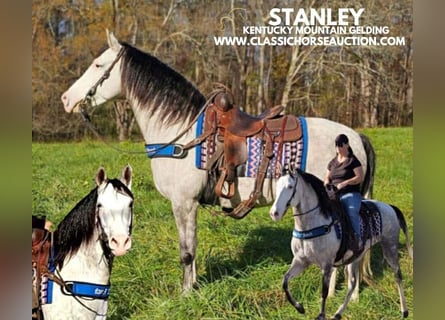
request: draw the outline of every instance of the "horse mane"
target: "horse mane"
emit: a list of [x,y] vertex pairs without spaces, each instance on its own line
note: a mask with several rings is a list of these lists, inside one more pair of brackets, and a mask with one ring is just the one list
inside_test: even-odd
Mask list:
[[325,188],[323,183],[319,178],[314,175],[310,173],[305,172],[299,169],[296,169],[297,173],[302,177],[304,181],[310,185],[314,190],[318,198],[321,211],[326,218],[329,216],[329,212],[331,211],[331,201],[328,196]]
[[[66,257],[74,255],[83,243],[89,244],[93,239],[94,232],[97,225],[96,220],[96,207],[98,196],[98,186],[92,190],[81,200],[74,207],[65,217],[58,226],[56,231],[54,233],[54,252],[55,250],[54,264],[60,268],[63,268],[63,263]],[[107,181],[107,185],[110,184],[119,192],[121,192],[129,196],[133,199],[133,194],[119,179],[111,179]]]
[[56,266],[62,267],[66,256],[75,254],[83,242],[89,242],[93,235],[95,227],[95,214],[98,195],[98,188],[96,187],[80,201],[75,206],[65,217],[59,225],[54,234],[54,245],[55,255],[54,262]]
[[127,90],[126,94],[137,99],[141,107],[147,109],[152,116],[155,111],[160,111],[160,116],[166,124],[173,124],[186,121],[195,117],[201,108],[205,104],[206,99],[194,85],[180,74],[170,67],[155,57],[136,48],[126,43],[121,43],[124,51],[122,58],[122,75],[121,73],[123,87]]

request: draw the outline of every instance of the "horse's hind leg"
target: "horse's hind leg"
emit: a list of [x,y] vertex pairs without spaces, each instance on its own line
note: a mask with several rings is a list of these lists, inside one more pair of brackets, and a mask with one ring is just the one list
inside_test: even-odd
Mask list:
[[323,276],[322,277],[322,293],[321,295],[322,299],[321,303],[320,312],[316,319],[317,320],[325,320],[325,312],[326,312],[325,308],[326,304],[326,300],[328,295],[330,280],[333,270],[332,266],[326,266],[322,267],[322,272]]
[[305,312],[304,308],[301,303],[297,302],[293,297],[288,287],[288,282],[293,278],[300,274],[303,270],[307,268],[308,264],[308,263],[302,261],[295,257],[293,259],[290,267],[286,273],[283,279],[283,283],[282,285],[283,289],[285,292],[287,300],[296,308],[298,312],[304,314]]
[[[339,268],[334,267],[332,273],[330,280],[328,293],[328,297],[334,297],[335,293],[336,284],[337,274],[337,269]],[[357,281],[353,293],[351,297],[351,301],[358,301],[359,299],[359,287],[360,281]]]
[[406,306],[406,302],[403,288],[402,283],[402,275],[399,263],[398,252],[397,245],[398,247],[398,239],[394,239],[395,241],[391,243],[382,240],[382,250],[384,258],[388,263],[392,269],[394,273],[396,280],[398,288],[400,300],[401,310],[403,316],[405,319],[408,315],[408,310]]
[[348,289],[347,294],[343,303],[338,309],[335,314],[334,319],[341,319],[341,317],[347,306],[350,300],[358,281],[359,266],[360,260],[356,260],[347,266],[348,276]]

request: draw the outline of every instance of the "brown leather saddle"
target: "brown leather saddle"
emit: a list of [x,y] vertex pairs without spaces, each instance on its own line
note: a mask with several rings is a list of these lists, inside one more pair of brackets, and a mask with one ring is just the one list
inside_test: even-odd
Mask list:
[[247,162],[247,138],[256,137],[261,139],[263,148],[254,189],[249,199],[241,203],[232,211],[225,214],[235,218],[242,218],[252,210],[262,192],[262,187],[270,160],[274,155],[274,143],[278,143],[278,149],[280,154],[284,142],[296,141],[302,137],[302,131],[298,118],[291,115],[282,115],[284,106],[276,106],[267,110],[259,116],[253,116],[246,113],[232,103],[230,95],[226,91],[215,95],[205,112],[205,119],[203,133],[184,148],[197,144],[207,139],[215,139],[220,145],[207,166],[208,171],[218,162],[218,172],[219,177],[214,190],[218,196],[229,199],[233,197],[235,193],[236,168]]
[[51,244],[49,231],[45,229],[45,225],[46,219],[32,216],[32,319],[44,319],[40,307],[40,287],[42,275],[48,273],[48,261]]

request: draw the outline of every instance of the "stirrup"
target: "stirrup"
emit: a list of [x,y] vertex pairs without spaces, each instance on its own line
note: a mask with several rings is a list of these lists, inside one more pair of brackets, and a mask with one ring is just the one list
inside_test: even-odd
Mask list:
[[[235,193],[235,182],[226,182],[227,174],[226,170],[222,170],[222,173],[215,187],[215,193],[216,193],[218,197],[229,199],[233,197]],[[227,193],[223,193],[223,189],[225,181],[228,185],[228,191]]]
[[255,206],[258,199],[261,194],[262,193],[254,193],[246,200],[241,202],[235,209],[230,212],[229,212],[224,215],[237,219],[241,219],[245,217]]

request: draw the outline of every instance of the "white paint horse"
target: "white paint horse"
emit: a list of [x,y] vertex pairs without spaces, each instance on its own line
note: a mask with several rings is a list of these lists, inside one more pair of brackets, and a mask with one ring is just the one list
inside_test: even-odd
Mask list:
[[[156,58],[125,43],[120,43],[113,34],[107,31],[108,49],[95,59],[85,72],[61,97],[66,112],[74,112],[78,106],[89,102],[95,106],[124,94],[130,103],[146,144],[166,144],[175,139],[175,145],[185,145],[195,138],[196,126],[193,122],[206,103],[205,97],[185,78]],[[171,201],[179,237],[180,260],[183,265],[183,288],[186,292],[196,284],[197,208],[199,204],[215,204],[215,195],[210,182],[210,176],[207,171],[196,168],[195,163],[196,150],[192,148],[179,157],[152,158],[151,163],[154,182],[158,191]],[[306,118],[307,128],[307,153],[306,170],[320,177],[324,176],[327,164],[335,154],[333,138],[340,133],[346,134],[355,153],[365,169],[366,181],[363,186],[363,194],[371,192],[374,172],[374,152],[368,139],[350,128],[335,122],[320,118]],[[234,208],[240,201],[248,199],[254,187],[255,178],[237,178],[237,192],[232,201],[220,202],[223,207]],[[263,196],[257,204],[264,205],[273,202],[273,181],[266,179],[263,189]],[[188,128],[183,134],[178,134]]]
[[[336,262],[336,255],[340,248],[341,241],[337,236],[335,229],[337,221],[332,215],[332,207],[321,180],[310,174],[297,170],[280,177],[276,185],[277,193],[276,198],[270,210],[270,216],[275,221],[280,220],[288,208],[292,207],[295,220],[293,236],[291,242],[291,248],[294,256],[290,267],[283,279],[283,289],[289,302],[301,313],[305,312],[303,305],[294,299],[288,287],[288,281],[297,276],[311,264],[317,264],[322,269],[322,299],[320,313],[316,319],[322,320],[326,319],[325,312],[325,306],[332,269],[342,263],[342,259]],[[407,317],[408,315],[402,284],[402,276],[398,259],[398,244],[400,228],[404,232],[406,239],[406,246],[412,259],[412,252],[406,223],[403,215],[397,207],[373,200],[364,200],[364,202],[372,202],[379,211],[381,224],[380,234],[367,240],[365,244],[365,250],[380,242],[384,258],[392,269],[397,282],[400,299],[401,309],[403,317]],[[357,259],[347,266],[348,276],[348,291],[344,302],[335,313],[334,319],[340,319],[351,297],[353,289],[358,281],[358,272],[359,260]],[[352,251],[347,250],[344,257],[346,259],[352,255]]]
[[57,319],[106,319],[108,303],[107,299],[110,291],[110,276],[114,256],[124,255],[131,247],[131,238],[133,218],[133,196],[130,190],[132,177],[132,170],[130,166],[125,166],[120,179],[108,179],[104,169],[100,168],[95,179],[97,186],[74,207],[58,226],[53,236],[53,255],[50,255],[50,274],[44,287],[44,293],[42,304],[43,315],[46,320]]

